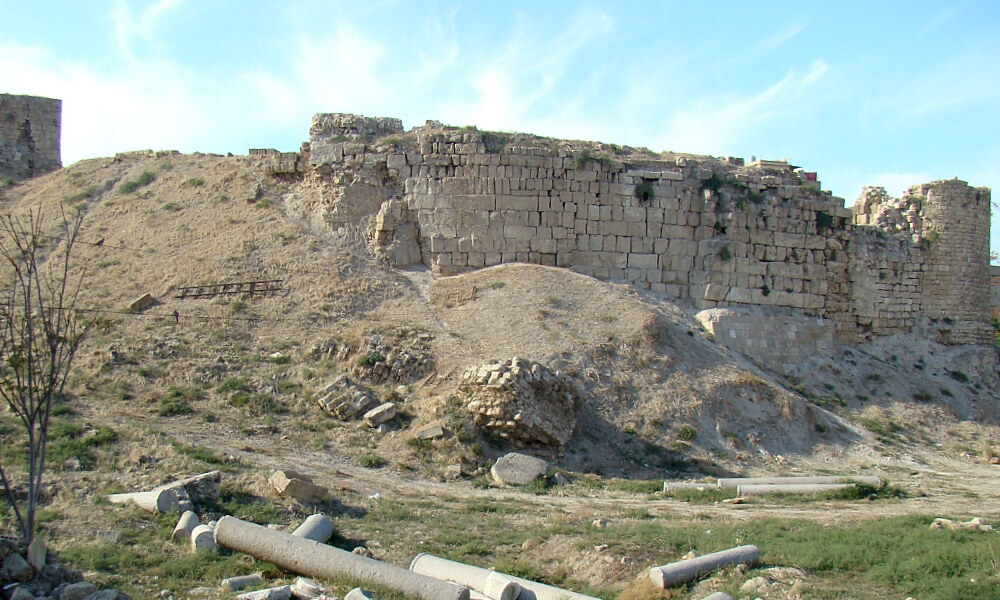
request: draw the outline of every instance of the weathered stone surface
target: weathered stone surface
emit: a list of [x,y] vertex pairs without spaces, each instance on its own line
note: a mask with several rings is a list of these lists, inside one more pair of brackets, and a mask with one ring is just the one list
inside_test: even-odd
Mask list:
[[439,425],[424,428],[416,434],[416,438],[423,440],[431,440],[443,438],[445,435],[445,429]]
[[507,484],[526,485],[545,474],[549,467],[549,463],[542,459],[518,453],[508,453],[499,459],[491,468],[490,472],[495,482],[502,485]]
[[33,578],[34,574],[34,570],[28,562],[18,553],[11,553],[4,561],[0,573],[0,578],[9,581],[27,582]]
[[559,372],[553,373],[540,364],[515,357],[508,362],[485,365],[465,371],[460,389],[467,398],[467,407],[476,425],[522,445],[547,447],[565,445],[573,434],[583,403],[583,392],[572,379]]
[[58,600],[81,600],[97,592],[97,588],[93,583],[87,582],[78,582],[67,585],[60,590],[57,596]]
[[7,177],[19,180],[37,176],[58,169],[62,166],[60,152],[61,100],[19,95],[0,94],[0,178]]
[[364,420],[372,427],[376,427],[393,419],[397,414],[396,404],[390,402],[386,402],[364,414]]
[[344,600],[374,600],[375,597],[373,593],[367,590],[360,588],[353,588],[345,595]]
[[329,492],[326,487],[314,484],[310,477],[293,471],[285,470],[274,471],[269,480],[279,495],[292,498],[307,503],[317,503]]

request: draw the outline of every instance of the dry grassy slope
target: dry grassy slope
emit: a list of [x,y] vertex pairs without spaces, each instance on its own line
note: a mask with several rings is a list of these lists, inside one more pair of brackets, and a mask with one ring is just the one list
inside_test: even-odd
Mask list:
[[[107,313],[108,327],[93,337],[81,356],[80,393],[112,396],[96,413],[120,415],[156,427],[230,437],[245,434],[247,417],[211,389],[225,376],[245,375],[258,390],[283,379],[304,385],[281,399],[301,412],[284,420],[313,419],[317,409],[302,400],[350,362],[316,364],[303,355],[313,343],[331,338],[354,344],[363,332],[408,327],[430,332],[440,378],[414,389],[408,410],[418,417],[407,430],[381,438],[352,427],[323,433],[358,451],[377,448],[402,455],[413,428],[442,417],[445,399],[454,392],[464,368],[519,355],[577,375],[591,393],[579,430],[562,461],[567,468],[655,476],[679,454],[738,470],[781,463],[781,455],[833,457],[849,456],[850,445],[872,438],[776,383],[777,379],[705,340],[695,322],[678,307],[638,296],[632,288],[605,283],[559,269],[511,264],[438,281],[426,271],[393,272],[372,261],[366,247],[366,223],[388,191],[360,182],[288,181],[265,177],[259,164],[247,157],[133,154],[83,162],[3,191],[3,207],[16,212],[42,205],[51,216],[58,204],[86,211],[85,242],[76,253],[90,270],[81,305],[119,311],[132,299],[149,291],[160,303],[139,317]],[[256,279],[283,278],[284,293],[254,301],[173,299],[176,286]],[[200,385],[208,394],[195,408],[217,412],[226,426],[202,423],[195,417],[158,418],[153,404],[169,387]],[[153,172],[155,181],[131,194],[118,193],[119,184]],[[259,359],[279,349],[293,358],[289,365],[274,365]],[[113,346],[135,365],[109,366],[108,349]],[[164,373],[153,378],[137,374],[137,366],[154,362]],[[682,424],[696,428],[691,445],[677,438]],[[284,422],[283,429],[306,440],[317,435]],[[109,389],[127,389],[134,400],[116,403]],[[168,316],[176,309],[182,317],[178,325]]]

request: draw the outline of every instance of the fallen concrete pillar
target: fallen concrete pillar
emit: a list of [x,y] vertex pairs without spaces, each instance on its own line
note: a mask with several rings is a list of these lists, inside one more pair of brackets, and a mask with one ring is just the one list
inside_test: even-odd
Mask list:
[[677,490],[698,490],[703,491],[709,489],[716,489],[717,485],[713,483],[703,482],[683,482],[665,481],[663,485],[663,492],[667,492]]
[[759,561],[759,549],[753,545],[744,545],[739,547],[705,555],[688,560],[684,560],[657,567],[650,569],[650,579],[654,585],[664,588],[689,582],[715,570],[728,565],[743,564],[754,567]]
[[735,600],[731,596],[723,592],[715,592],[703,598],[702,600]]
[[332,521],[324,515],[320,514],[313,514],[306,518],[302,524],[292,532],[292,535],[324,543],[328,541],[334,532],[334,527]]
[[272,588],[257,590],[241,594],[235,597],[239,600],[290,600],[292,589],[290,585],[285,585]]
[[246,587],[259,584],[263,582],[263,574],[258,572],[253,574],[231,577],[224,579],[220,582],[220,588],[226,591],[237,591]]
[[108,496],[108,501],[115,504],[133,504],[149,512],[156,513],[166,513],[180,509],[180,504],[177,492],[173,489],[163,489],[143,492],[113,494]]
[[298,599],[310,599],[324,597],[327,591],[325,587],[319,584],[311,579],[303,577],[298,577],[293,583],[291,587],[292,596]]
[[402,568],[348,552],[310,540],[243,521],[226,515],[216,525],[215,540],[221,546],[245,553],[295,573],[323,579],[346,577],[368,584],[380,585],[392,590],[423,600],[469,600],[469,592],[466,588],[413,573]]
[[214,551],[218,548],[214,538],[214,531],[209,525],[201,524],[195,527],[191,532],[191,548],[193,552],[204,551]]
[[192,511],[184,511],[181,515],[172,533],[171,539],[175,542],[182,542],[189,539],[192,531],[199,523],[198,515]]
[[449,560],[425,553],[420,553],[411,561],[410,571],[449,581],[468,587],[486,595],[486,586],[488,578],[492,575],[499,577],[498,581],[506,580],[517,584],[520,588],[520,593],[515,597],[521,600],[598,600],[593,597],[584,595],[510,575]]
[[717,482],[718,488],[734,488],[740,485],[767,485],[790,484],[820,484],[857,483],[877,488],[882,487],[884,482],[878,476],[788,476],[784,477],[758,477],[736,478],[719,478]]
[[737,496],[743,496],[774,494],[778,493],[804,495],[830,492],[842,489],[855,487],[854,483],[818,483],[816,484],[776,484],[768,485],[764,484],[740,485],[737,488]]

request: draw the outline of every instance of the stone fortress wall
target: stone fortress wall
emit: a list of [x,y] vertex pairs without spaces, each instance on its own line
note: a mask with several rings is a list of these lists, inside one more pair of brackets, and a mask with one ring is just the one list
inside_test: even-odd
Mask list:
[[[741,159],[653,152],[597,143],[563,141],[522,134],[490,133],[432,123],[405,132],[399,120],[323,113],[314,117],[309,140],[300,153],[261,152],[274,175],[307,173],[381,191],[384,199],[371,227],[375,251],[398,268],[422,263],[445,275],[502,263],[523,262],[563,267],[606,280],[628,282],[675,299],[689,300],[699,309],[729,309],[728,318],[705,318],[705,323],[728,323],[736,346],[770,335],[777,361],[788,358],[775,328],[813,318],[817,326],[804,327],[803,340],[829,339],[828,332],[850,343],[899,332],[917,332],[947,343],[991,343],[987,296],[990,189],[971,187],[959,180],[939,181],[910,188],[903,198],[893,199],[877,188],[868,188],[852,211],[843,200],[821,191],[814,175],[780,161],[757,161],[748,165]],[[767,332],[751,331],[765,306],[768,311]]]
[[22,180],[61,168],[60,141],[61,115],[61,100],[29,96],[0,94],[0,177],[9,177],[15,180]]

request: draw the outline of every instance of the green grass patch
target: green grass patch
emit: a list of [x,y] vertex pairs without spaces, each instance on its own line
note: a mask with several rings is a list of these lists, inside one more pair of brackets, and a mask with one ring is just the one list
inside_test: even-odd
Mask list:
[[387,463],[386,459],[376,454],[368,453],[360,456],[358,460],[359,465],[365,468],[379,468],[386,465]]
[[152,183],[156,177],[154,173],[149,171],[143,171],[135,180],[128,180],[122,183],[118,187],[118,193],[123,195],[133,193],[139,189]]
[[371,352],[373,353],[366,354],[359,357],[357,361],[357,365],[363,367],[368,366],[372,366],[379,362],[385,361],[385,356],[380,353],[376,352]]
[[162,417],[167,417],[187,415],[193,413],[194,409],[188,400],[182,397],[177,397],[169,396],[160,399],[157,414]]
[[218,391],[223,393],[240,391],[245,392],[251,392],[252,388],[247,378],[243,377],[226,377],[217,388]]
[[257,393],[235,392],[230,398],[228,402],[230,406],[246,410],[251,416],[258,417],[268,414],[281,414],[287,412],[287,408],[270,394],[262,393]]

